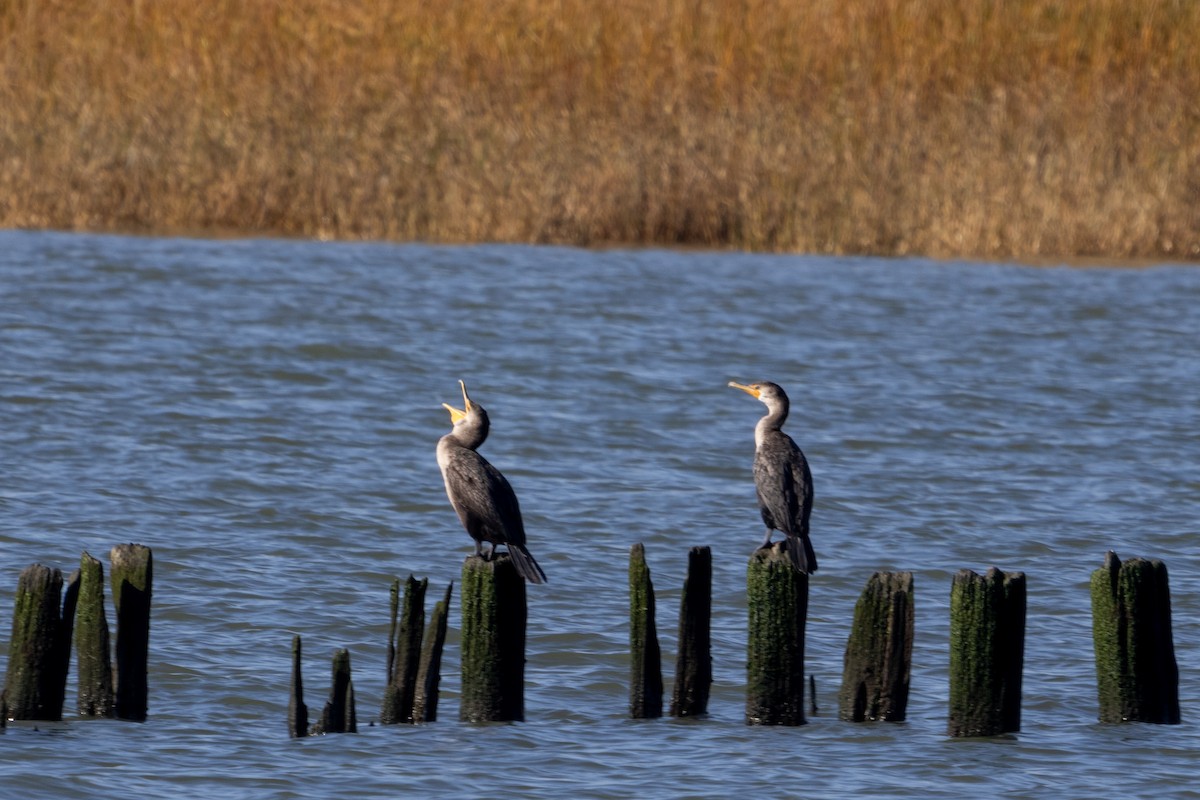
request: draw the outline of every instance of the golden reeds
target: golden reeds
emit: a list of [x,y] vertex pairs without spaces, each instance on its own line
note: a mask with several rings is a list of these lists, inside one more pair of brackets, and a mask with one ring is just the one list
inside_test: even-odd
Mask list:
[[76,229],[272,233],[320,237],[523,242],[689,244],[792,251],[989,256],[1200,257],[1200,4],[1189,0],[606,0],[373,0],[12,0],[0,1],[0,225]]

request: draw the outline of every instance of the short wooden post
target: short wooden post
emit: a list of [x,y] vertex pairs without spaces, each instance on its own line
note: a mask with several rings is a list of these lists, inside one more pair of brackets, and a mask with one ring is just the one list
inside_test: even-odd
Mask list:
[[446,589],[443,599],[436,603],[431,615],[430,626],[427,628],[416,679],[416,688],[413,707],[413,723],[424,723],[436,721],[439,695],[441,661],[447,630],[449,609],[453,586],[452,581]]
[[82,717],[112,717],[115,712],[115,703],[109,629],[104,604],[104,570],[100,561],[85,552],[81,555],[79,601],[76,614],[75,637],[78,671],[77,712]]
[[347,649],[340,649],[335,652],[332,663],[332,685],[329,699],[325,705],[321,717],[312,730],[313,735],[333,733],[357,733],[355,694],[352,681],[350,655]]
[[750,724],[799,726],[805,724],[804,705],[804,650],[808,594],[808,575],[795,569],[788,558],[785,542],[777,542],[772,547],[755,550],[748,565],[748,609],[749,613],[746,723]]
[[1103,567],[1093,572],[1090,583],[1093,615],[1093,633],[1099,696],[1099,719],[1103,722],[1137,721],[1164,724],[1178,724],[1181,720],[1178,693],[1178,669],[1174,651],[1167,567],[1161,560],[1134,558],[1122,563],[1114,552],[1108,551]]
[[147,718],[148,702],[148,661],[153,572],[152,552],[147,546],[135,544],[120,544],[110,550],[111,572],[110,576],[116,619],[114,678],[115,686],[115,717],[142,722]]
[[991,736],[1020,730],[1020,710],[1026,604],[1026,584],[1024,572],[1006,574],[993,567],[982,577],[970,570],[959,570],[952,582],[950,612],[950,670],[949,681],[950,703],[948,732],[951,737]]
[[524,719],[524,657],[527,615],[525,583],[507,554],[496,554],[489,561],[473,554],[464,561],[461,593],[462,621],[461,665],[462,669],[462,691],[460,705],[460,719],[467,722],[520,721]]
[[290,737],[295,738],[307,736],[309,731],[308,710],[303,698],[303,686],[301,662],[302,644],[300,635],[293,636],[291,680],[288,713],[288,728]]
[[910,682],[912,645],[914,633],[913,578],[910,572],[875,572],[856,604],[852,628],[845,652],[843,680],[839,698],[841,719],[848,721],[880,720],[894,722],[904,721]]
[[663,684],[661,669],[661,653],[657,635],[655,616],[655,596],[649,568],[646,562],[644,544],[638,543],[631,548],[629,568],[631,672],[630,677],[630,714],[633,719],[657,718],[662,716]]
[[61,721],[69,662],[72,626],[78,589],[77,575],[73,577],[65,597],[63,593],[63,578],[60,570],[34,563],[20,572],[14,606],[14,613],[5,686],[6,719],[49,721]]
[[711,591],[712,569],[711,551],[709,547],[694,547],[689,551],[688,570],[681,599],[678,651],[676,661],[675,680],[670,708],[670,716],[681,717],[699,716],[706,713],[712,678],[711,645]]
[[[411,574],[406,581],[398,639],[389,642],[389,656],[395,651],[395,658],[389,658],[390,672],[384,694],[380,720],[382,724],[413,723],[413,709],[424,629],[424,601],[428,580],[417,581]],[[392,630],[395,630],[397,580],[393,585],[392,596],[393,619]]]

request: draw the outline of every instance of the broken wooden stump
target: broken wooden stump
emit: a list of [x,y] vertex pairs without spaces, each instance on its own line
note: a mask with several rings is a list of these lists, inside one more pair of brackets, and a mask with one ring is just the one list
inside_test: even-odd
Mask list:
[[711,642],[711,606],[712,560],[710,547],[692,547],[689,553],[688,570],[681,598],[679,635],[674,684],[670,710],[671,716],[680,717],[700,716],[706,713],[712,679]]
[[804,650],[808,593],[808,575],[797,570],[791,563],[784,542],[778,542],[769,547],[756,550],[749,562],[747,579],[749,623],[748,638],[746,724],[797,726],[805,724],[804,705]]
[[82,717],[112,717],[115,713],[115,701],[109,632],[104,603],[104,572],[102,563],[85,552],[81,555],[79,596],[75,624],[75,644],[77,664],[77,712]]
[[385,690],[380,719],[381,724],[412,723],[414,704],[424,628],[424,601],[428,580],[417,581],[411,574],[406,581],[398,634],[396,621],[398,605],[399,581],[394,582],[392,588],[392,621],[388,652],[388,680]]
[[110,553],[111,573],[110,577],[116,618],[116,636],[114,666],[115,698],[115,716],[122,719],[145,721],[148,708],[148,666],[150,619],[153,577],[153,561],[150,547],[136,544],[124,544],[113,547]]
[[61,721],[65,696],[73,625],[78,589],[78,573],[73,576],[64,597],[62,571],[34,563],[20,572],[15,600],[5,687],[6,719],[48,721]]
[[351,673],[350,655],[348,650],[340,649],[335,652],[332,663],[332,684],[329,699],[326,703],[319,721],[313,727],[310,735],[320,735],[334,733],[357,733],[355,697]]
[[965,569],[956,574],[952,582],[950,612],[950,703],[948,732],[951,737],[991,736],[1020,730],[1020,710],[1026,606],[1026,584],[1024,572],[1006,574],[993,567],[984,577]]
[[453,586],[452,581],[446,589],[443,599],[435,604],[426,633],[417,674],[412,716],[414,723],[436,722],[439,694],[441,661],[448,625],[449,609]]
[[875,720],[898,722],[905,720],[911,670],[911,660],[914,631],[913,582],[912,572],[875,572],[869,580],[855,607],[852,629],[846,646],[843,679],[839,700],[841,720],[857,722]]
[[629,568],[631,669],[630,678],[630,714],[633,719],[657,718],[662,716],[663,684],[661,669],[661,653],[657,635],[655,616],[655,596],[649,568],[645,559],[644,544],[638,543],[631,548]]
[[302,646],[300,635],[294,635],[292,649],[292,659],[291,682],[288,711],[288,724],[289,736],[293,738],[306,737],[309,733],[308,710],[303,698],[303,686],[301,660]]
[[1099,698],[1099,719],[1103,722],[1136,721],[1163,724],[1178,724],[1181,720],[1178,693],[1179,674],[1174,652],[1167,567],[1161,560],[1134,558],[1122,563],[1114,552],[1108,551],[1103,567],[1093,572],[1090,583],[1093,619],[1093,634]]
[[462,691],[460,705],[460,719],[467,722],[519,721],[524,719],[523,695],[527,612],[525,583],[517,571],[510,556],[501,552],[487,560],[473,554],[464,561],[461,588],[462,634],[461,647]]

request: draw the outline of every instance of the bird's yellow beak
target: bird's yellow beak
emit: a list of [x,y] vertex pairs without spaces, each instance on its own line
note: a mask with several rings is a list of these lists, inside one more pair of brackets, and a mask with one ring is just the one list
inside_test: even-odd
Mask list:
[[467,393],[464,381],[459,381],[462,391],[464,404],[464,410],[458,409],[446,403],[441,404],[450,413],[452,424],[456,424],[466,416],[471,411],[472,405]]
[[739,389],[747,393],[756,398],[759,398],[761,394],[760,390],[751,386],[745,385],[730,381],[727,386]]

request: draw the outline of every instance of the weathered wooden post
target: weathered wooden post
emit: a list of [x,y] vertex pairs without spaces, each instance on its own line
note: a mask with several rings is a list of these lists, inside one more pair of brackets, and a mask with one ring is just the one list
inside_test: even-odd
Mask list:
[[120,544],[110,550],[111,573],[110,578],[116,616],[115,673],[115,716],[122,719],[145,721],[148,708],[148,666],[150,617],[153,577],[153,562],[150,547],[136,544]]
[[389,666],[388,683],[385,690],[380,719],[382,724],[413,723],[413,710],[424,628],[424,601],[428,580],[417,581],[411,574],[405,584],[403,608],[397,640],[396,631],[397,598],[399,581],[394,581],[392,589],[392,633],[389,638]]
[[1134,558],[1122,563],[1114,552],[1108,551],[1103,567],[1093,572],[1090,583],[1093,615],[1093,632],[1099,696],[1099,719],[1103,722],[1137,721],[1164,724],[1178,724],[1181,720],[1178,693],[1178,669],[1174,652],[1167,567],[1161,560]]
[[85,552],[81,555],[79,599],[76,616],[75,637],[78,671],[77,712],[82,717],[112,717],[115,712],[115,702],[109,631],[104,604],[104,570],[100,561]]
[[313,728],[312,735],[319,735],[331,733],[357,733],[355,694],[352,681],[350,655],[347,649],[340,649],[334,653],[332,664],[332,685],[329,699],[325,705],[320,719]]
[[416,681],[416,688],[413,707],[413,723],[423,723],[436,721],[439,695],[441,661],[447,630],[449,609],[453,586],[452,581],[446,589],[443,599],[437,602],[434,607],[422,650]]
[[856,604],[852,629],[845,652],[843,681],[839,698],[841,720],[857,722],[869,720],[904,721],[910,684],[912,647],[914,632],[913,581],[912,572],[875,572]]
[[288,712],[288,724],[289,736],[293,738],[304,737],[309,734],[308,710],[303,698],[303,685],[301,663],[302,644],[300,635],[294,635],[292,649],[292,659],[291,682]]
[[952,582],[950,613],[950,703],[948,732],[951,737],[991,736],[1020,730],[1020,710],[1026,606],[1026,584],[1024,572],[1006,574],[993,567],[982,577],[970,570],[959,570]]
[[694,547],[689,551],[688,570],[681,599],[678,651],[676,661],[675,680],[670,708],[671,716],[686,717],[706,714],[712,679],[711,644],[711,590],[712,568],[711,551],[709,547]]
[[501,721],[520,721],[524,719],[524,656],[527,614],[525,585],[508,554],[495,554],[489,561],[473,554],[464,561],[461,596],[462,625],[461,663],[462,669],[462,691],[460,705],[460,719],[469,722]]
[[746,723],[751,724],[799,726],[805,724],[804,705],[804,650],[808,594],[808,575],[794,568],[787,555],[785,542],[778,542],[768,548],[761,548],[752,555],[748,569],[748,609],[749,613]]
[[657,635],[655,616],[655,596],[649,568],[646,562],[644,544],[638,543],[631,548],[628,574],[630,593],[630,635],[631,657],[630,692],[630,714],[633,719],[659,718],[662,714],[663,684],[661,670],[661,653]]
[[64,598],[62,571],[37,564],[22,569],[18,579],[5,687],[6,717],[18,720],[61,721],[69,663],[71,639],[78,588],[78,575],[73,576]]

